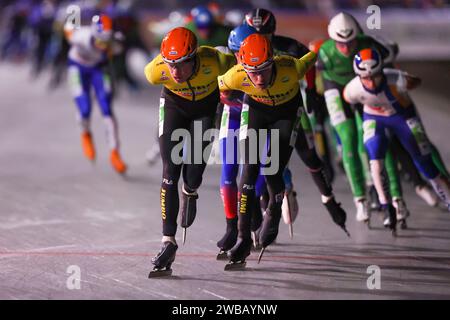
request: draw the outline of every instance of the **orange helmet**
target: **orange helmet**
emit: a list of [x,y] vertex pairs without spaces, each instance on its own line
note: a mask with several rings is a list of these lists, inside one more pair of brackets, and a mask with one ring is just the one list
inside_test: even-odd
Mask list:
[[160,51],[164,62],[169,63],[176,63],[184,61],[190,58],[195,55],[197,47],[197,41],[196,37],[192,31],[183,27],[177,27],[172,30],[166,35],[162,41]]
[[242,43],[239,52],[239,61],[246,71],[253,71],[262,69],[270,65],[273,61],[273,51],[272,46],[269,40],[264,36],[260,34],[256,33],[247,37]]
[[311,41],[308,46],[310,51],[314,52],[314,53],[318,54],[318,52],[320,48],[324,42],[326,40],[322,39],[318,39]]

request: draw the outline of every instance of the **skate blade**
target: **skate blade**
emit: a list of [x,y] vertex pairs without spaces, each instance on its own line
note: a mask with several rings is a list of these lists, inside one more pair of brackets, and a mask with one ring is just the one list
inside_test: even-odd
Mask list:
[[366,220],[364,222],[367,226],[367,227],[370,231],[371,227],[371,223],[370,219]]
[[259,251],[263,248],[262,247],[258,242],[257,244],[252,246],[251,249],[251,251]]
[[291,223],[287,226],[289,226],[289,233],[290,239],[293,239],[294,234],[293,231],[293,224]]
[[183,228],[182,235],[182,241],[183,245],[185,244],[186,236],[186,232],[187,228]]
[[216,260],[227,260],[228,258],[227,252],[225,251],[221,251],[223,252],[219,252],[216,257]]
[[148,278],[154,278],[167,277],[172,275],[172,269],[156,269],[149,272]]
[[259,256],[258,257],[258,261],[257,263],[259,264],[261,260],[266,248],[264,247],[263,247],[260,252]]
[[128,177],[127,173],[127,169],[121,172],[115,170],[116,174],[120,177],[124,179],[127,179]]
[[351,236],[349,232],[348,231],[344,225],[343,227],[341,227],[348,237],[351,238]]
[[257,248],[259,244],[258,243],[259,241],[257,239],[256,232],[254,231],[252,231],[251,234],[253,244],[252,249],[253,249]]
[[231,271],[244,270],[246,266],[246,261],[242,261],[244,262],[230,262],[224,266],[224,271]]

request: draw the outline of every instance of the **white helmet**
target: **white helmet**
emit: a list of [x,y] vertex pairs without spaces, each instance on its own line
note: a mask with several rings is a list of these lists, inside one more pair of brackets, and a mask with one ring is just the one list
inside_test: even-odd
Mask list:
[[356,22],[356,20],[350,15],[346,13],[341,12],[332,18],[328,26],[328,33],[330,38],[336,41],[341,42],[349,42],[356,38],[357,34],[360,32],[360,28]]

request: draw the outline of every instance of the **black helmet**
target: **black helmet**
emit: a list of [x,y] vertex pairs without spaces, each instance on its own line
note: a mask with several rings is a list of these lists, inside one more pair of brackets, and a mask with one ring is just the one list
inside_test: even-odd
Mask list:
[[276,28],[276,20],[272,12],[268,10],[260,8],[257,8],[246,14],[245,19],[246,24],[256,29],[258,33],[265,34],[271,34],[275,32]]

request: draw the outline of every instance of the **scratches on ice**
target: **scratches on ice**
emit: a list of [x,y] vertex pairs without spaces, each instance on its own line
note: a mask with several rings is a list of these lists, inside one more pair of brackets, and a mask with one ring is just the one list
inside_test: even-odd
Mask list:
[[119,279],[97,276],[99,275],[90,274],[91,277],[101,280],[113,281],[120,284],[134,289],[135,290],[145,293],[160,297],[171,299],[178,299],[178,297],[171,295],[160,292],[162,291],[157,291],[151,290],[147,288],[144,289],[140,287],[138,287],[128,282]]
[[214,292],[209,291],[205,289],[202,289],[203,292],[207,294],[211,295],[217,298],[224,300],[229,300],[228,298],[224,297],[214,293]]
[[37,219],[31,219],[27,218],[25,219],[5,221],[4,221],[0,223],[0,229],[6,230],[10,230],[18,228],[31,227],[48,225],[63,224],[68,224],[76,221],[57,219],[51,219],[47,220]]
[[119,211],[102,211],[96,210],[89,208],[87,208],[83,214],[84,217],[88,218],[92,218],[97,220],[106,221],[126,220],[130,220],[136,218],[136,215],[127,212]]

